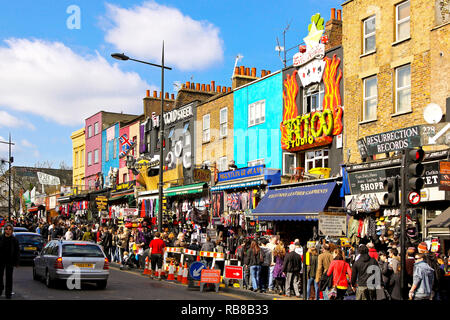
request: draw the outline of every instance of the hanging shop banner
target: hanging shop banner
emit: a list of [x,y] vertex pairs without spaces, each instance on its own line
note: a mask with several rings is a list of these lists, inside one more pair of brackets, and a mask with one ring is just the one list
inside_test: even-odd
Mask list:
[[134,181],[125,182],[127,183],[122,183],[118,185],[117,186],[115,190],[116,191],[133,190],[136,185],[136,180],[132,180]]
[[99,196],[95,198],[95,200],[98,211],[106,210],[107,206],[108,199],[104,196]]
[[405,128],[377,134],[365,137],[365,141],[367,146],[368,155],[372,155],[392,152],[394,151],[398,151],[409,148],[417,147],[421,146],[420,126],[415,126],[411,127]]
[[[353,194],[367,194],[379,192],[384,192],[383,180],[389,179],[397,177],[401,180],[401,167],[397,166],[393,167],[375,170],[362,171],[350,173],[348,174],[351,192]],[[439,162],[433,162],[423,163],[425,171],[423,175],[424,183],[424,188],[437,187],[439,184]]]
[[264,174],[264,171],[265,165],[257,165],[259,166],[250,167],[239,169],[232,171],[228,171],[219,173],[218,181],[221,182],[234,180],[239,179],[252,177],[262,175]]
[[450,161],[441,161],[439,164],[439,190],[450,191]]
[[346,213],[326,212],[321,212],[319,215],[319,236],[326,236],[337,237],[346,236],[347,222]]
[[206,169],[199,169],[195,168],[193,172],[194,176],[194,181],[198,181],[208,183],[211,181],[211,171]]
[[60,178],[55,176],[49,175],[41,172],[37,172],[38,180],[40,184],[47,185],[60,185]]
[[130,140],[127,134],[123,134],[119,139],[119,140],[121,144],[121,151],[119,155],[119,158],[121,158],[125,157],[134,146],[137,143],[134,141]]
[[360,153],[361,159],[367,159],[368,157],[368,152],[366,143],[364,139],[360,139],[356,141],[358,142],[357,143],[358,149]]

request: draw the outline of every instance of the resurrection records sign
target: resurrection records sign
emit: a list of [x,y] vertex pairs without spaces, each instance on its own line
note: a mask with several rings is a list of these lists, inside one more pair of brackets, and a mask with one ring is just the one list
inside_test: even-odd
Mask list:
[[397,130],[386,132],[368,136],[365,139],[368,154],[372,155],[392,152],[394,151],[398,151],[409,148],[417,147],[421,146],[421,134],[420,126],[414,126],[412,127],[404,128]]

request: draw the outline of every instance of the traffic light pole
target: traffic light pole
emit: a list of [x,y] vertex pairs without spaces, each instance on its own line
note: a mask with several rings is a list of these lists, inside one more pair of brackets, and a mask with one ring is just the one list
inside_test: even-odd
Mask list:
[[406,152],[408,151],[403,150],[402,153],[401,179],[401,203],[400,207],[401,215],[401,221],[400,244],[401,270],[400,276],[401,292],[403,299],[407,299],[408,294],[407,294],[406,271],[406,211],[407,209],[406,204],[408,200],[407,189],[407,182],[406,184],[407,177],[406,172],[407,168],[406,159]]

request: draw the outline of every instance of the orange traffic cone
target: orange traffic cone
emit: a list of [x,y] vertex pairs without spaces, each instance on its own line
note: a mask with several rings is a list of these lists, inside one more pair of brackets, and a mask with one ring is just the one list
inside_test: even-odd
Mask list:
[[182,282],[180,283],[187,285],[188,283],[188,268],[187,263],[185,263],[182,277]]
[[143,275],[149,275],[151,273],[149,269],[149,264],[148,257],[146,257],[145,262],[145,267],[143,273]]
[[200,261],[200,254],[199,256],[198,254],[197,259],[196,261]]
[[183,266],[181,262],[180,265],[178,268],[177,281],[181,283],[182,282],[183,272]]
[[175,281],[174,272],[174,268],[173,261],[172,261],[169,267],[169,270],[167,280],[170,281]]

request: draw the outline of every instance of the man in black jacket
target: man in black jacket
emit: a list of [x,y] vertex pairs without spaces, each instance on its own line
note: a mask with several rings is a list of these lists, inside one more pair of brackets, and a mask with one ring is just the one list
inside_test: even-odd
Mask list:
[[302,263],[301,256],[295,252],[295,245],[291,244],[289,247],[289,253],[285,257],[283,265],[283,271],[286,275],[286,296],[290,297],[291,289],[291,282],[293,285],[295,294],[297,298],[300,298],[300,294],[299,281],[300,273],[302,269]]
[[356,293],[356,300],[376,300],[376,289],[381,288],[381,273],[380,268],[377,262],[374,258],[370,257],[368,253],[368,248],[364,245],[360,245],[358,249],[359,257],[352,267],[352,273],[351,284],[354,291],[357,286]]
[[[18,267],[20,255],[19,246],[18,240],[13,236],[13,226],[10,224],[6,224],[4,228],[4,234],[0,238],[0,296],[3,292],[3,289],[5,289],[5,295],[7,299],[11,299],[12,292],[13,276],[13,270],[14,266]],[[6,278],[5,285],[4,287],[3,278],[6,269]]]

